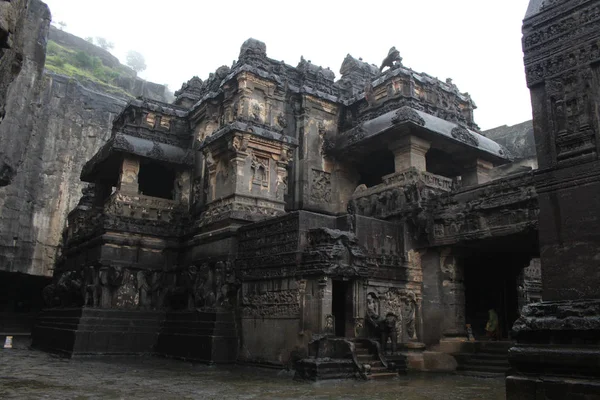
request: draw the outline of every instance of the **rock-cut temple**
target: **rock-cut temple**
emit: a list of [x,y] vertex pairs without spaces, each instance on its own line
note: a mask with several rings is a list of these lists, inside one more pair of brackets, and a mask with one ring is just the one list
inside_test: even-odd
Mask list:
[[383,374],[403,366],[429,370],[446,355],[464,352],[470,338],[485,338],[490,309],[499,316],[495,339],[507,338],[524,305],[540,300],[538,205],[531,169],[505,175],[512,154],[481,133],[473,118],[474,103],[468,93],[461,93],[451,79],[443,81],[405,66],[393,47],[380,68],[347,55],[336,82],[333,72],[302,59],[296,67],[268,58],[265,44],[251,38],[243,44],[237,61],[231,67],[221,66],[204,81],[195,77],[182,86],[171,105],[142,98],[131,101],[114,120],[111,138],[84,167],[80,178],[89,183],[77,207],[70,214],[53,283],[43,291],[48,306],[34,330],[34,346],[73,355],[153,353],[205,362],[243,362],[285,366],[292,365],[306,378]]

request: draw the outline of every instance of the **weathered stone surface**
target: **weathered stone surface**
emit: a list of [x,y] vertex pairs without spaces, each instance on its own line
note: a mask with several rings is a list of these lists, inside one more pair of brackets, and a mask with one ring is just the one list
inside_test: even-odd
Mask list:
[[[111,138],[83,168],[82,179],[91,183],[77,207],[69,215],[63,250],[47,293],[52,307],[86,307],[144,311],[150,308],[182,311],[235,312],[241,347],[225,349],[243,361],[285,366],[294,363],[313,339],[337,335],[344,344],[342,358],[367,361],[373,376],[395,376],[394,361],[387,363],[382,350],[388,350],[390,360],[403,360],[395,345],[410,351],[445,339],[460,342],[466,335],[464,254],[452,246],[477,246],[483,237],[492,241],[535,233],[537,205],[531,175],[517,176],[482,185],[490,168],[509,161],[503,147],[478,133],[472,114],[474,103],[449,80],[445,83],[403,67],[396,52],[391,50],[386,72],[349,57],[343,62],[343,82],[335,83],[333,73],[302,58],[296,68],[268,58],[264,43],[251,39],[243,44],[239,58],[231,67],[221,66],[205,80],[193,78],[182,86],[173,105],[144,99],[131,101],[113,121]],[[182,337],[192,328],[173,321],[170,338]],[[383,343],[357,349],[349,339]],[[307,363],[306,368],[320,368],[328,363]],[[364,94],[355,89],[365,83]],[[237,346],[231,340],[221,346]]]
[[509,357],[512,369],[507,379],[507,399],[574,398],[600,399],[599,375],[600,281],[598,269],[600,233],[597,222],[600,218],[600,166],[598,151],[600,122],[596,110],[600,101],[598,59],[599,61],[600,18],[598,1],[532,0],[523,25],[523,45],[526,75],[532,98],[534,131],[538,158],[541,170],[534,179],[539,205],[539,235],[542,275],[542,302],[525,307],[521,316],[514,325],[514,333],[519,343],[510,350]]
[[50,13],[47,6],[39,0],[23,0],[9,1],[1,0],[0,5],[0,186],[7,185],[13,180],[22,161],[30,139],[33,133],[36,112],[40,105],[38,96],[42,90],[46,40],[50,19]]
[[[62,240],[62,234],[68,213],[77,203],[84,185],[79,178],[82,167],[110,137],[113,120],[126,104],[125,99],[102,93],[102,87],[88,87],[90,82],[81,83],[71,78],[50,73],[41,74],[43,64],[48,21],[42,18],[49,18],[46,6],[32,2],[25,21],[19,23],[27,27],[29,33],[20,40],[37,40],[25,47],[25,61],[23,69],[9,88],[6,107],[10,112],[0,124],[0,143],[7,139],[7,144],[1,146],[0,154],[12,157],[10,152],[18,145],[22,146],[19,155],[19,167],[11,185],[0,189],[0,224],[4,227],[0,232],[0,269],[37,275],[51,275]],[[150,94],[155,100],[164,100],[165,88],[133,77],[131,94]],[[60,35],[61,40],[69,40],[71,45],[96,46],[64,32],[54,31],[54,35]],[[5,52],[1,62],[11,53]],[[102,53],[101,49],[92,50],[97,53]],[[33,82],[36,87],[28,87]]]

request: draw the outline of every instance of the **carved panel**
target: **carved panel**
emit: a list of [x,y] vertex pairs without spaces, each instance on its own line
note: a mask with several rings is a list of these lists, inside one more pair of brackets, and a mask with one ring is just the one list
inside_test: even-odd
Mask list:
[[330,203],[332,199],[331,173],[314,169],[312,169],[312,178],[310,192],[310,197],[311,201],[318,203]]
[[298,289],[289,289],[291,290],[274,291],[270,291],[263,293],[251,293],[243,295],[242,304],[242,315],[246,318],[298,318],[300,314],[299,293]]

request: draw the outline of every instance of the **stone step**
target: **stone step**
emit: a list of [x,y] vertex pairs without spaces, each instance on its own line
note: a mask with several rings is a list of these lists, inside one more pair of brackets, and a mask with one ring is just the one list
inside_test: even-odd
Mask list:
[[387,368],[382,365],[380,366],[374,367],[376,366],[371,366],[371,368],[370,372],[373,373],[375,373],[392,372],[387,369]]
[[368,375],[367,378],[370,380],[374,380],[391,379],[398,376],[398,374],[394,372],[384,372],[380,373],[376,373]]
[[505,359],[505,361],[508,357],[508,353],[487,353],[480,352],[471,354],[472,359],[473,358],[486,359]]
[[357,355],[357,360],[362,363],[368,363],[374,361],[375,361],[374,357],[370,355]]
[[510,365],[507,359],[506,358],[502,359],[481,359],[473,357],[464,361],[465,366],[466,365],[481,365],[500,366],[504,366],[508,367]]
[[502,378],[505,376],[505,372],[500,373],[496,372],[489,372],[467,371],[460,371],[461,370],[457,371],[458,375],[471,377],[484,378]]
[[475,372],[479,372],[492,373],[503,374],[507,372],[509,368],[509,366],[480,365],[474,364],[468,364],[466,365],[461,365],[458,369],[462,371]]

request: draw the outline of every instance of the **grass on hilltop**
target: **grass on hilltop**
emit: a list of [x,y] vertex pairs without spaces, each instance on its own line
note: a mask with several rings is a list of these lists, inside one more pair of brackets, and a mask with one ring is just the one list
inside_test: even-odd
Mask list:
[[125,95],[128,97],[134,97],[122,88],[115,85],[115,81],[122,76],[127,75],[124,71],[105,66],[97,56],[92,56],[85,52],[80,50],[71,49],[60,45],[49,39],[47,46],[46,61],[45,68],[50,71],[59,74],[75,78],[81,82],[90,81],[101,86],[109,93]]

